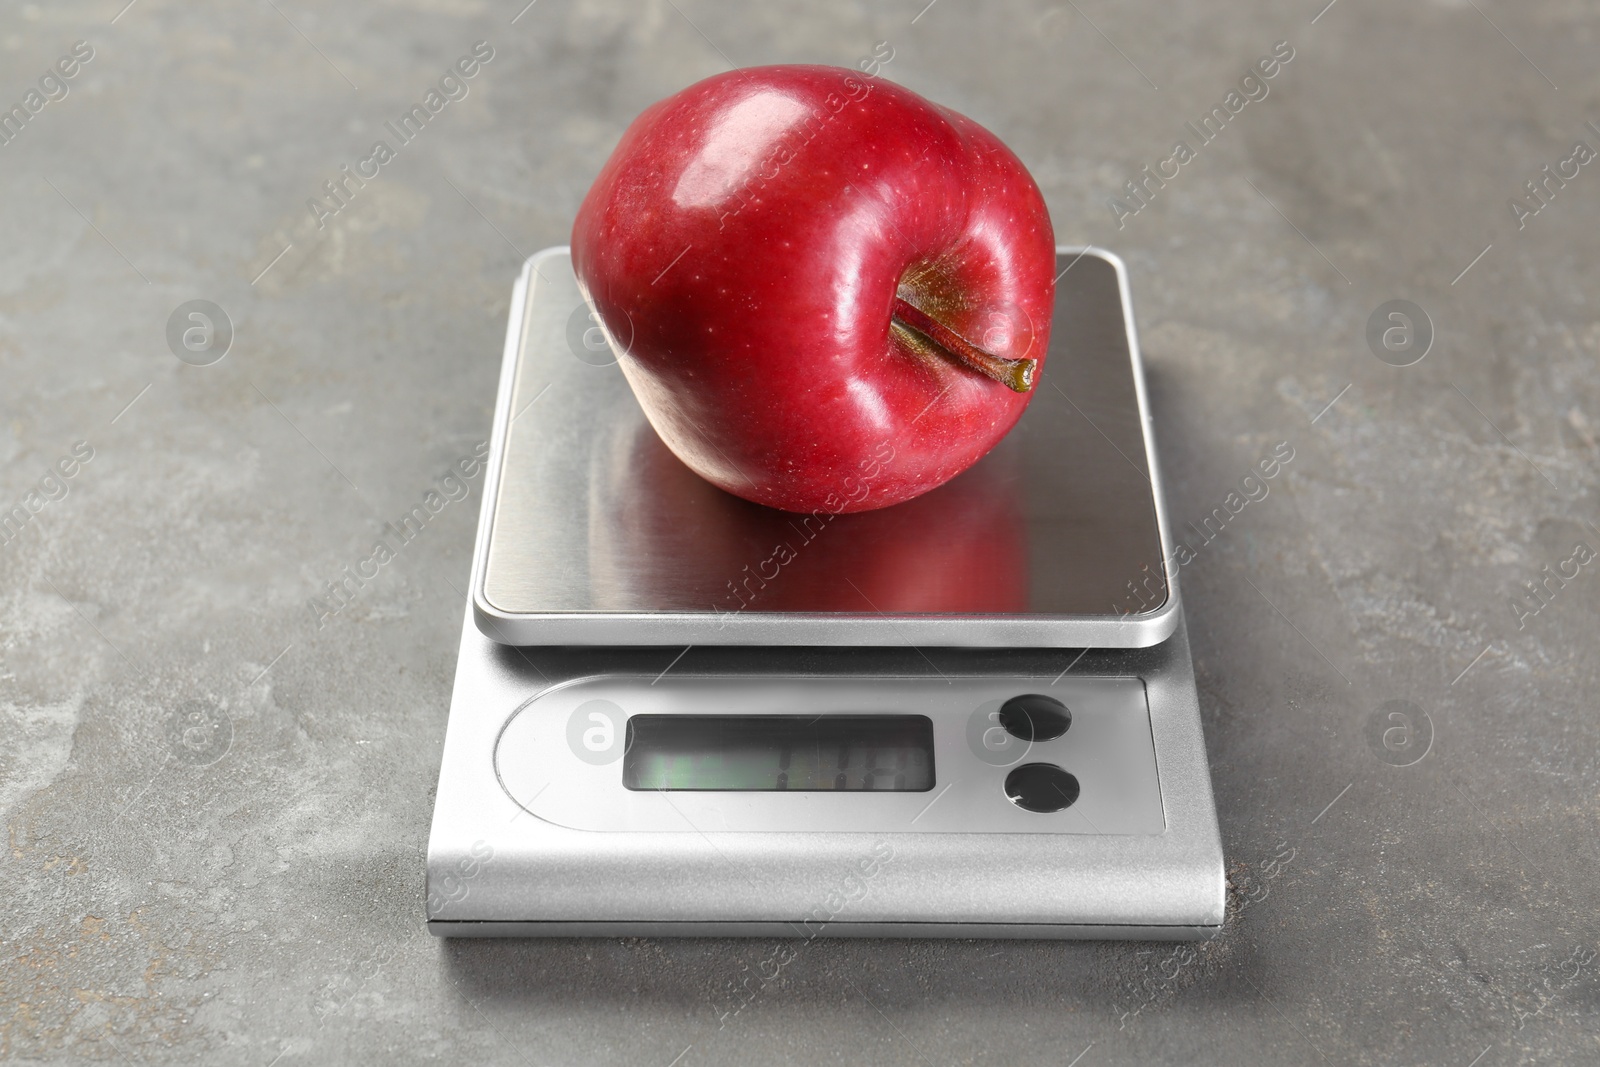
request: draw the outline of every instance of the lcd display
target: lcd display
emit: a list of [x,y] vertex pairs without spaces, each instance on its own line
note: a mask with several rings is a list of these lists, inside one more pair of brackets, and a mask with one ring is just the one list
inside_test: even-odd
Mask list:
[[732,715],[637,715],[628,719],[622,783],[630,790],[757,791],[928,791],[935,782],[932,723],[926,716],[901,715],[742,716]]

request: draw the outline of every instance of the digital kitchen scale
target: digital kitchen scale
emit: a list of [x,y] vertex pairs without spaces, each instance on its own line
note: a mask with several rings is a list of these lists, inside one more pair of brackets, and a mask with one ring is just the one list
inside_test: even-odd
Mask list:
[[590,314],[563,247],[531,257],[514,290],[472,576],[427,857],[427,926],[438,936],[704,935],[1197,938],[1216,933],[1224,917],[1224,871],[1188,642],[1176,588],[1123,263],[1095,249],[1061,249],[1051,354],[1024,418],[987,458],[943,487],[896,507],[848,515],[780,513],[725,494],[689,471],[656,438],[614,359],[630,338],[606,336]]

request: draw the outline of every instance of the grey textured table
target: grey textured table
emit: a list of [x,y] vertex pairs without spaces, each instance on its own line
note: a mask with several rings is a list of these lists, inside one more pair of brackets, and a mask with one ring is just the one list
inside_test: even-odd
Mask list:
[[[0,146],[0,507],[23,509],[0,545],[0,800],[8,851],[0,876],[0,1056],[26,1061],[666,1063],[1503,1064],[1600,1060],[1600,940],[1596,931],[1596,570],[1574,546],[1598,546],[1600,169],[1577,162],[1574,141],[1600,148],[1600,11],[1583,0],[1183,2],[785,4],[428,0],[382,4],[102,2],[5,8],[0,102],[24,107]],[[422,864],[478,497],[442,476],[486,436],[511,280],[524,253],[564,241],[575,206],[627,121],[651,101],[733,63],[858,61],[893,50],[884,75],[974,116],[1013,145],[1044,187],[1062,241],[1100,243],[1130,262],[1175,521],[1227,518],[1181,569],[1235,904],[1225,933],[1203,945],[817,941],[768,981],[775,944],[749,941],[438,942],[422,930]],[[493,52],[424,128],[339,205],[324,191],[480,40]],[[395,559],[339,601],[326,590],[431,489],[444,504]],[[1229,506],[1238,480],[1280,441],[1295,455],[1265,499]],[[1226,96],[1279,40],[1294,57],[1234,109]],[[213,301],[233,328],[211,334],[181,304]],[[1189,131],[1216,107],[1229,119],[1208,143]],[[1373,314],[1392,299],[1420,306],[1406,323]],[[82,40],[73,78],[43,77]]]

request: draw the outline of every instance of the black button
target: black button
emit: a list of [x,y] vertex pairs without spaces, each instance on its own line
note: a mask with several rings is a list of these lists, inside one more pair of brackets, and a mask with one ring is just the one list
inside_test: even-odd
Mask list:
[[1014,697],[1003,704],[999,713],[999,721],[1008,733],[1025,741],[1040,742],[1052,740],[1063,735],[1071,725],[1071,711],[1060,701],[1048,696],[1031,694]]
[[1019,766],[1007,776],[1005,783],[1006,794],[1013,803],[1029,811],[1044,813],[1060,811],[1070,806],[1078,799],[1080,790],[1079,782],[1072,774],[1053,764],[1036,763]]

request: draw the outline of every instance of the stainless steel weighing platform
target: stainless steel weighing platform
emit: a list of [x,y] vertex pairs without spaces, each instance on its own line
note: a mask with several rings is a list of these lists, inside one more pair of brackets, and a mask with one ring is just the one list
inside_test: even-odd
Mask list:
[[438,936],[710,935],[1196,938],[1216,933],[1224,917],[1223,863],[1187,637],[1177,592],[1124,265],[1099,249],[1062,249],[1051,353],[1035,397],[1017,428],[975,468],[922,498],[877,512],[805,516],[773,511],[724,494],[688,471],[658,442],[614,360],[613,345],[590,314],[562,247],[531,257],[514,291],[476,551],[428,851],[427,926]]

